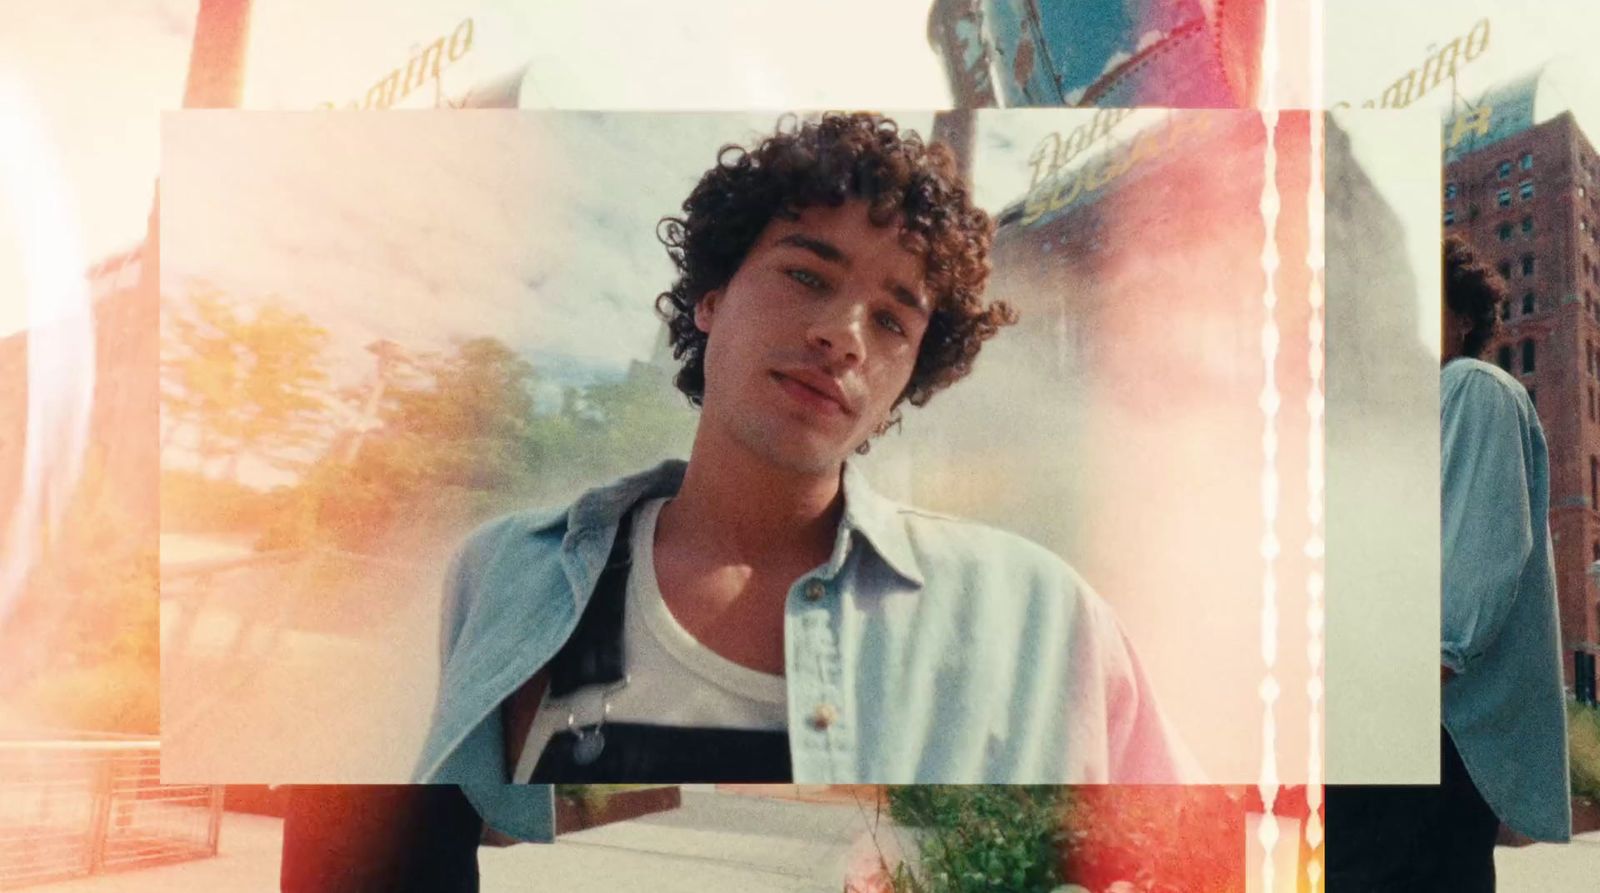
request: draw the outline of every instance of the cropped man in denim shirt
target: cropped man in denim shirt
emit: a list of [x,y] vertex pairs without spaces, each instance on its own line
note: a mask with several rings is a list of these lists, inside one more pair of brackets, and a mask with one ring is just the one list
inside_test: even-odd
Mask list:
[[1441,686],[1441,782],[1439,786],[1330,788],[1327,797],[1329,890],[1491,892],[1495,885],[1494,846],[1500,823],[1532,839],[1559,842],[1570,838],[1568,760],[1554,571],[1548,525],[1549,471],[1545,439],[1528,391],[1506,371],[1477,359],[1494,332],[1505,286],[1460,239],[1445,241],[1441,389]]
[[[786,127],[751,150],[727,148],[662,233],[679,278],[657,301],[682,364],[677,386],[702,410],[690,457],[591,491],[564,509],[514,514],[481,526],[459,551],[447,576],[440,695],[415,780],[459,784],[491,828],[518,839],[546,836],[549,817],[523,779],[573,780],[569,772],[651,738],[630,737],[657,713],[679,713],[694,691],[635,706],[647,721],[617,724],[607,697],[642,684],[632,667],[613,666],[594,709],[552,705],[559,687],[582,697],[584,679],[562,686],[562,660],[589,632],[611,568],[628,567],[626,587],[643,577],[677,648],[757,688],[775,679],[778,699],[759,726],[779,735],[778,767],[755,767],[760,779],[816,783],[1174,783],[1199,777],[1169,728],[1110,608],[1058,557],[1018,536],[899,505],[875,494],[847,459],[897,422],[903,404],[919,406],[969,372],[982,344],[1016,316],[1005,304],[982,302],[993,224],[971,201],[947,153],[877,115],[854,114]],[[568,662],[578,675],[628,660],[600,639],[596,652]],[[702,765],[676,781],[707,781],[720,766]],[[687,724],[717,726],[726,720],[709,707]],[[639,781],[589,774],[585,781]],[[618,529],[632,522],[631,546]]]

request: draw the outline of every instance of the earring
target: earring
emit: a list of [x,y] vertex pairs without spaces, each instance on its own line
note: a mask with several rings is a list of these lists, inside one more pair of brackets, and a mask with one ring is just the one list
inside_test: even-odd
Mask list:
[[878,437],[884,435],[892,428],[898,427],[901,423],[902,419],[900,413],[897,411],[890,416],[884,419],[879,425],[874,428],[873,436]]

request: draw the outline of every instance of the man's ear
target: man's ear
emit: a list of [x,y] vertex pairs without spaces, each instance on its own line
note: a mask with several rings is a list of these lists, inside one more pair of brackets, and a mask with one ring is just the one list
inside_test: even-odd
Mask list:
[[705,293],[696,304],[694,310],[694,320],[697,329],[706,334],[710,333],[714,316],[722,294],[721,290],[712,290]]

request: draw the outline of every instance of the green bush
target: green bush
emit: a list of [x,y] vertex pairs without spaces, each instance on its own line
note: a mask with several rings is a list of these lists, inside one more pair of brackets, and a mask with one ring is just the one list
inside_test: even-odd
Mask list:
[[895,872],[895,893],[976,893],[999,890],[1008,893],[1048,893],[1059,887],[1059,847],[1064,836],[1062,818],[1065,790],[1046,786],[931,786],[891,787],[888,791],[889,813],[897,822],[917,831],[918,849],[915,867],[903,865]]
[[1068,883],[1099,891],[1122,882],[1143,893],[1214,893],[1244,889],[1242,849],[1249,800],[1247,788],[1210,786],[1093,786],[1071,789],[1048,787],[926,786],[889,789],[889,815],[909,830],[917,854],[890,874],[895,893],[972,893],[1001,890],[1011,893],[1053,893]]
[[1570,701],[1567,706],[1571,780],[1572,794],[1600,801],[1600,709]]

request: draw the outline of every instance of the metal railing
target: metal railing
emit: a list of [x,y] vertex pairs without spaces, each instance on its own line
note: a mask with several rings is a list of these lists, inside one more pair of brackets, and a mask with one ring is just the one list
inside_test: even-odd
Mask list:
[[213,856],[217,853],[224,788],[211,785],[162,785],[159,778],[160,746],[155,740],[53,741],[0,741],[0,889]]

